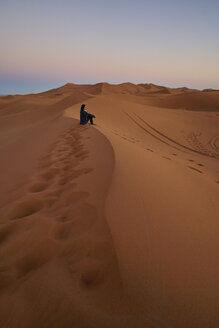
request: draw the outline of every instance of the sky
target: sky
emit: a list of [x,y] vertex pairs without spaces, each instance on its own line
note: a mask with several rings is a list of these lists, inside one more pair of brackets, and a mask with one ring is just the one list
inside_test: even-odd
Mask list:
[[128,82],[139,83],[153,83],[173,87],[185,86],[199,89],[210,88],[219,88],[219,0],[81,0],[0,0],[0,94],[9,94],[38,92],[54,88],[69,82],[82,84],[103,82],[116,83]]

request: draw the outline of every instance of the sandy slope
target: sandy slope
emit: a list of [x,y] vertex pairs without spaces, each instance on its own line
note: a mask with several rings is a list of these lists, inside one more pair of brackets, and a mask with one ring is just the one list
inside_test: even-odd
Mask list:
[[[1,193],[0,253],[0,325],[4,327],[111,327],[216,327],[218,322],[219,286],[218,282],[219,268],[217,251],[219,246],[218,199],[219,167],[218,103],[219,92],[210,90],[170,89],[150,84],[137,86],[129,83],[115,86],[104,84],[80,86],[70,84],[38,95],[6,97],[0,100],[1,148],[1,169],[5,191]],[[97,116],[95,127],[77,125],[81,100],[88,105],[88,110]]]

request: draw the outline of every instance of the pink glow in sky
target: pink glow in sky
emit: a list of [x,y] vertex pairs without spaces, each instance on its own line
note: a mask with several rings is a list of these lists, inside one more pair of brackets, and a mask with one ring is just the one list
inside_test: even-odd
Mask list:
[[172,86],[187,86],[199,88],[219,88],[219,45],[218,41],[219,23],[218,17],[219,7],[219,2],[215,0],[203,1],[187,0],[183,1],[139,0],[134,1],[126,0],[108,1],[102,0],[58,1],[40,0],[36,2],[8,0],[0,2],[0,42],[1,46],[0,61],[0,94],[13,92],[13,88],[17,84],[16,90],[25,91],[25,80],[30,88],[37,81],[37,86],[48,84],[71,82],[80,83],[93,83],[101,81],[116,83],[127,81],[136,83],[149,82]]

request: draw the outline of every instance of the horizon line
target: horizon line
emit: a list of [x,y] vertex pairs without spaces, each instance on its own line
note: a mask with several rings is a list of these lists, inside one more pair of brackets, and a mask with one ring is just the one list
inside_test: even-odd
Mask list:
[[37,92],[17,93],[8,93],[0,94],[0,97],[4,96],[8,96],[12,95],[16,96],[17,95],[26,95],[37,94],[60,88],[64,86],[69,84],[76,85],[82,85],[80,86],[87,85],[92,85],[105,84],[118,86],[119,85],[129,84],[138,86],[139,85],[155,85],[155,86],[167,88],[172,89],[179,89],[184,88],[196,91],[208,91],[206,90],[213,91],[219,91],[219,89],[211,88],[202,88],[204,89],[198,88],[194,88],[185,86],[185,85],[177,87],[172,87],[165,85],[158,84],[150,82],[144,82],[136,83],[128,81],[117,83],[110,82],[104,81],[100,81],[102,82],[89,83],[85,83],[67,82],[59,86],[48,89],[43,89],[45,90]]

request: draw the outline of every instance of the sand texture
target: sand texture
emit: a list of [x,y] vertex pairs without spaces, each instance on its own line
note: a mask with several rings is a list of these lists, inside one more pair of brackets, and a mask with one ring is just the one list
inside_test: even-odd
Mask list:
[[[137,84],[125,83],[118,85],[103,83],[92,85],[78,85],[68,83],[62,87],[37,94],[8,96],[0,97],[0,327],[9,328],[68,328],[72,327],[83,328],[217,328],[219,320],[219,165],[219,91],[208,89],[202,91],[185,88],[174,89],[150,84]],[[79,112],[81,103],[86,103],[88,111],[96,115],[95,126],[79,124]]]

